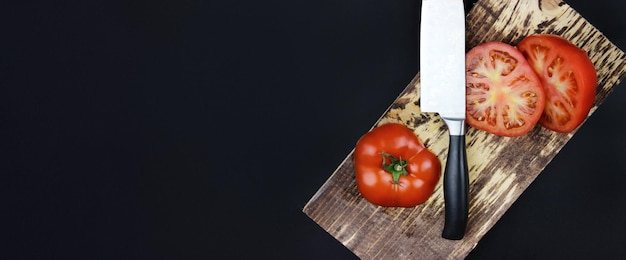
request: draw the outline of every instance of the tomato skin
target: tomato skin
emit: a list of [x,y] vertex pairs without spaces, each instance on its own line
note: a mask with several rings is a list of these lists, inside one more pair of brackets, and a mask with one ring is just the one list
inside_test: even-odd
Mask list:
[[[354,153],[354,159],[356,175],[356,183],[360,193],[369,202],[376,205],[388,207],[412,207],[424,203],[432,194],[441,174],[441,164],[438,158],[420,142],[416,134],[404,125],[396,123],[389,123],[377,127],[365,134],[358,141]],[[384,153],[406,161],[406,176],[400,174],[397,185],[394,181],[392,174],[386,171],[383,166]],[[389,163],[388,157],[384,159]]]
[[472,48],[466,55],[466,122],[473,127],[499,136],[514,137],[523,135],[532,130],[541,117],[545,103],[545,94],[541,82],[524,57],[516,48],[508,44],[500,42],[487,42]]
[[586,119],[595,99],[597,79],[596,70],[586,52],[564,38],[554,35],[544,34],[529,35],[518,43],[518,47],[541,80],[546,94],[546,104],[543,115],[539,122],[545,128],[562,133],[568,133],[574,130]]

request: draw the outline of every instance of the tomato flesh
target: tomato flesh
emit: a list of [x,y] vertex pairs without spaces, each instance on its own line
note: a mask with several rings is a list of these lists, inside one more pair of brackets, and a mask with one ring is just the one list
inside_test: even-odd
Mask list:
[[514,137],[524,135],[532,129],[540,118],[545,104],[545,95],[540,80],[534,72],[522,54],[513,46],[500,42],[488,42],[472,48],[466,55],[466,122],[473,127],[500,136]]
[[563,38],[555,35],[538,34],[525,37],[519,44],[518,47],[541,80],[546,94],[546,103],[543,114],[539,122],[543,127],[557,132],[568,133],[574,130],[586,119],[595,99],[596,89],[596,72],[593,64],[588,57],[585,51]]

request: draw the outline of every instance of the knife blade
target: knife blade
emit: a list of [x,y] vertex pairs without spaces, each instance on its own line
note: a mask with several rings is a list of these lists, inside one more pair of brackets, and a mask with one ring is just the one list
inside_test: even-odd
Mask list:
[[465,135],[466,88],[465,83],[465,17],[464,4],[462,0],[422,0],[420,32],[420,102],[421,112],[436,112],[444,121],[448,128],[450,140],[443,180],[445,213],[444,227],[442,233],[443,238],[454,240],[462,239],[465,234],[468,218],[469,205],[468,201],[469,197],[468,191],[469,183],[466,158]]

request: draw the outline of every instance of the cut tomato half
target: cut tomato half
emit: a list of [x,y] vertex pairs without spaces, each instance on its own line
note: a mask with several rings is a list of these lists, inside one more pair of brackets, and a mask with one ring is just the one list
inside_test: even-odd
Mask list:
[[595,99],[597,79],[595,67],[585,51],[563,38],[555,35],[538,34],[526,37],[519,43],[518,47],[541,80],[546,94],[546,103],[543,114],[539,122],[543,127],[557,132],[568,133],[577,128],[587,117]]
[[473,127],[500,136],[514,137],[526,134],[535,126],[543,111],[545,103],[545,96],[541,82],[522,54],[514,47],[508,44],[500,42],[488,42],[472,48],[466,55],[466,122]]

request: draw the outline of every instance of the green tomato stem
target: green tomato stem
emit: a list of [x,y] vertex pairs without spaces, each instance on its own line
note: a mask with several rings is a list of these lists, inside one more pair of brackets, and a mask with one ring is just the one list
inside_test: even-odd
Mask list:
[[[408,163],[406,160],[399,159],[388,153],[380,152],[383,159],[382,164],[382,168],[387,172],[391,174],[394,182],[394,184],[399,184],[399,179],[401,175],[406,176],[409,174],[406,170],[406,167]],[[389,160],[389,163],[386,161]]]

